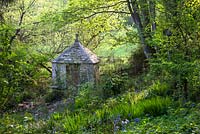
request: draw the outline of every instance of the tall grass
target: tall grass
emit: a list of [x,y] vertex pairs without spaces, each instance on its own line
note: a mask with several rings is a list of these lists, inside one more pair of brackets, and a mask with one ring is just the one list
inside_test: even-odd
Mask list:
[[[118,103],[114,103],[112,107],[110,107],[107,105],[103,106],[102,109],[95,110],[95,112],[89,112],[83,113],[79,112],[73,113],[74,112],[56,113],[52,114],[48,121],[36,121],[32,120],[28,122],[27,123],[26,121],[27,125],[23,126],[18,121],[17,125],[22,127],[19,131],[19,129],[14,127],[9,131],[13,132],[19,132],[47,133],[93,133],[106,131],[105,132],[113,133],[116,125],[116,118],[120,118],[119,122],[124,120],[127,119],[130,121],[133,119],[144,116],[147,114],[154,116],[155,116],[166,113],[167,109],[171,102],[169,97],[164,98],[158,97],[154,97],[156,98],[150,98],[142,100],[140,100],[136,103],[127,102],[126,100]],[[10,127],[9,125],[13,123],[4,123],[2,125],[8,127],[4,127],[3,131],[7,131],[6,128]],[[29,128],[24,128],[27,127]]]
[[85,126],[86,124],[86,118],[88,117],[83,114],[76,114],[72,116],[66,116],[64,120],[63,121],[63,126],[65,131],[68,132],[79,132],[77,131],[81,129],[81,126]]
[[[129,120],[147,115],[155,116],[160,115],[166,113],[167,109],[167,108],[170,104],[171,103],[170,98],[166,97],[167,98],[156,97],[154,98],[153,98],[142,100],[136,103],[126,103],[122,102],[110,108],[106,106],[101,109],[96,110],[94,113],[80,113],[65,115],[63,120],[62,118],[63,130],[65,132],[69,132],[69,133],[73,132],[80,133],[80,132],[92,130],[92,128],[99,129],[97,128],[101,127],[102,123],[108,123],[108,121],[113,122],[116,117],[120,116],[121,119],[129,119]],[[112,123],[108,125],[110,125],[110,127],[112,127]]]
[[[152,116],[155,116],[160,115],[166,113],[167,109],[167,108],[170,104],[171,103],[170,98],[166,97],[167,98],[156,97],[154,98],[153,98],[142,100],[136,103],[125,103],[119,104],[113,108],[108,108],[97,111],[98,118],[109,117],[115,116],[119,115],[125,118],[133,118],[140,117],[144,115],[148,114]],[[105,116],[105,113],[107,113],[107,116]],[[99,114],[101,113],[102,115]]]

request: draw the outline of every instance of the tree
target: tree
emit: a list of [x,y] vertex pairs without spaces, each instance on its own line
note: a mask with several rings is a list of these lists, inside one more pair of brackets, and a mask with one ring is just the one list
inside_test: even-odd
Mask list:
[[8,8],[8,5],[16,1],[17,0],[1,0],[0,3],[0,21],[1,23],[4,22],[4,15],[3,17],[4,12],[6,9],[7,6]]
[[[90,2],[88,1],[81,2],[81,1],[72,2],[69,8],[63,13],[67,14],[66,19],[71,18],[68,16],[74,16],[75,19],[70,20],[70,22],[85,19],[92,18],[100,14],[121,14],[125,15],[130,14],[132,18],[138,33],[140,39],[140,43],[143,47],[144,53],[147,59],[149,59],[151,65],[154,65],[154,59],[158,63],[157,65],[161,67],[161,71],[167,71],[171,76],[173,80],[176,79],[175,88],[180,88],[181,92],[183,92],[185,98],[187,98],[189,93],[189,85],[194,89],[194,84],[192,79],[200,74],[195,74],[191,75],[191,70],[198,70],[199,64],[199,60],[196,60],[199,54],[199,37],[199,9],[200,5],[198,0],[185,1],[185,0],[176,1],[170,0],[163,0],[159,1],[149,0],[135,0],[117,1],[113,0],[107,1],[102,0],[97,2],[95,1]],[[159,69],[154,66],[153,69]],[[153,50],[157,48],[157,51]]]
[[[37,63],[32,63],[33,58],[30,56],[29,52],[30,50],[27,44],[24,44],[24,43],[20,38],[23,29],[25,28],[21,26],[24,26],[24,20],[26,13],[28,13],[30,9],[33,5],[35,1],[36,0],[33,0],[29,1],[23,1],[17,2],[16,1],[14,6],[18,7],[19,5],[19,8],[14,8],[12,4],[10,5],[6,5],[3,3],[6,7],[4,11],[4,20],[0,25],[0,86],[0,106],[1,110],[4,110],[11,106],[11,107],[18,103],[24,99],[23,93],[28,91],[24,90],[30,85],[35,85],[35,81],[33,77],[35,76],[35,70],[39,70],[38,69]],[[10,21],[8,16],[10,15],[14,16],[12,20]],[[7,11],[9,10],[14,11],[11,15]],[[42,58],[38,56],[38,61]],[[19,11],[19,15],[16,11]],[[15,21],[15,17],[16,19],[18,21]],[[26,4],[25,2],[27,2],[27,6]]]
[[152,40],[153,34],[153,33],[156,27],[155,22],[155,6],[156,4],[154,0],[144,0],[140,1],[134,0],[128,0],[124,1],[112,0],[107,1],[103,0],[97,1],[87,1],[81,2],[83,1],[75,1],[70,1],[69,0],[67,9],[64,12],[64,21],[71,23],[78,21],[88,20],[89,19],[94,18],[97,16],[103,16],[107,13],[110,17],[113,16],[121,16],[122,21],[126,17],[124,16],[131,15],[137,29],[140,40],[140,44],[142,45],[144,52],[145,56],[149,59],[154,51],[150,44],[148,43]]
[[173,87],[175,93],[180,93],[178,96],[183,99],[183,98],[187,99],[196,98],[195,94],[196,94],[200,91],[197,89],[198,85],[196,81],[198,81],[199,75],[196,71],[199,70],[199,62],[198,57],[200,48],[199,43],[199,32],[200,28],[198,23],[200,19],[199,12],[200,4],[197,0],[186,1],[182,0],[178,1],[169,0],[169,1],[164,0],[159,3],[160,11],[158,18],[157,16],[158,22],[157,30],[154,37],[154,41],[159,51],[155,54],[158,56],[154,58],[152,64],[152,69],[156,72],[161,71],[159,72],[164,72],[169,76],[167,81],[171,81],[172,89]]
[[[143,46],[143,50],[146,57],[146,58],[150,58],[152,54],[152,49],[149,43],[148,45],[148,39],[152,39],[152,32],[156,29],[155,18],[155,1],[153,0],[143,0],[139,1],[135,0],[127,0],[127,2],[128,8],[132,18],[134,21],[136,28],[137,28],[140,39],[141,45]],[[150,24],[152,24],[152,28],[151,29]]]

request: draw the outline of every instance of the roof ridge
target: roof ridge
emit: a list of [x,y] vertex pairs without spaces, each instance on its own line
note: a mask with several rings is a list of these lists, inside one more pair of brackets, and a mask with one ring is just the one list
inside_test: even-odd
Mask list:
[[52,61],[52,62],[57,63],[55,62],[60,63],[94,63],[94,64],[99,62],[99,58],[89,49],[83,46],[80,41],[79,42],[77,38],[76,39],[73,45],[65,49],[63,53],[60,54],[57,58]]
[[88,51],[92,52],[88,49],[89,50],[85,51],[86,47],[84,47],[79,41],[81,49],[84,51],[91,63],[93,61],[90,59],[90,55],[86,52]]

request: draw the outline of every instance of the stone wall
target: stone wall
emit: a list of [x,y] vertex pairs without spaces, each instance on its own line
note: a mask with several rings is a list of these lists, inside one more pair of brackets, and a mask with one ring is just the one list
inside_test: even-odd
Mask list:
[[52,66],[52,70],[53,86],[58,88],[61,89],[66,89],[69,87],[74,86],[78,86],[87,82],[91,82],[96,84],[98,80],[98,65],[90,64],[57,64],[53,63]]
[[53,63],[52,66],[52,77],[53,83],[52,81],[53,88],[64,89],[66,88],[66,68],[65,66],[67,65],[63,64],[59,64]]
[[59,87],[63,89],[66,89],[67,88],[66,77],[66,65],[64,64],[58,64],[59,66]]

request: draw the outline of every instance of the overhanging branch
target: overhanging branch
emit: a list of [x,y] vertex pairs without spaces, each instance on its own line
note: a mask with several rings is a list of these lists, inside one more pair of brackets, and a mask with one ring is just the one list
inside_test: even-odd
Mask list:
[[26,13],[31,7],[32,5],[33,7],[33,3],[34,4],[36,0],[32,0],[26,9],[25,8],[24,2],[23,5],[20,6],[20,10],[21,12],[18,25],[19,29],[18,27],[15,31],[15,34],[11,37],[9,42],[10,44],[10,49],[14,40],[20,32],[21,30],[21,28],[20,28],[23,22],[24,17]]
[[86,19],[94,16],[98,14],[106,13],[110,13],[123,14],[131,14],[129,12],[123,11],[116,11],[112,10],[114,11],[111,10],[109,11],[101,11],[95,12],[92,14],[88,16],[84,17],[82,17],[82,19]]

